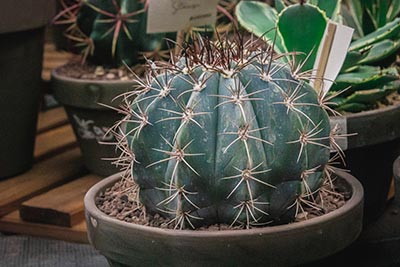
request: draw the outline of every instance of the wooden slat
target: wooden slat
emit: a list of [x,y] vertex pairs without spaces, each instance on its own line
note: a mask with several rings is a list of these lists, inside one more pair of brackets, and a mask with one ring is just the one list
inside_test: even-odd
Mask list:
[[20,220],[19,211],[15,211],[1,218],[0,219],[0,231],[4,232],[21,234],[44,237],[57,239],[66,241],[82,243],[88,243],[86,228],[86,223],[83,221],[76,225],[70,228],[69,227],[65,227],[50,225],[35,223],[26,222],[21,219]]
[[[61,58],[53,57],[51,61],[46,61],[43,66],[42,76],[44,79],[43,74],[44,71],[45,75],[48,75],[47,73],[49,73],[49,75],[53,69],[58,67],[68,62],[68,58]],[[49,78],[51,77],[49,76]]]
[[45,51],[44,58],[44,63],[43,61],[44,66],[45,66],[53,61],[57,61],[57,60],[61,61],[68,60],[73,56],[72,54],[64,51]]
[[52,156],[65,150],[72,147],[77,146],[77,142],[71,125],[68,124],[63,126],[50,130],[37,135],[36,140],[35,146],[34,155],[36,162]]
[[72,180],[84,172],[84,169],[79,148],[75,148],[53,157],[49,159],[38,163],[29,171],[23,174],[0,182],[0,217],[18,208],[21,203],[29,199],[50,189]]
[[20,208],[20,215],[23,220],[31,222],[42,223],[70,227],[79,223],[84,219],[84,206],[83,202],[84,196],[91,186],[100,181],[102,178],[95,175],[88,175],[78,179],[33,198],[23,203]]
[[41,133],[50,129],[55,128],[61,125],[64,125],[68,123],[68,119],[65,111],[63,107],[60,107],[52,109],[45,111],[43,111],[39,112],[37,130],[38,133]]
[[50,42],[45,42],[44,47],[44,51],[48,51],[51,52],[57,51],[56,50],[55,44],[54,44]]
[[44,48],[43,65],[42,75],[42,79],[45,81],[50,81],[51,77],[51,71],[55,68],[60,66],[66,63],[76,56],[71,53],[70,53],[63,51],[57,51],[55,48],[54,44],[48,43],[46,43]]

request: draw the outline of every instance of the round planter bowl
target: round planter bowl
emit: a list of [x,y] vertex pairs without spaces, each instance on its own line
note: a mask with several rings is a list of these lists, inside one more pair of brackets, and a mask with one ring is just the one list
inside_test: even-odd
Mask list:
[[350,170],[352,174],[359,179],[363,186],[365,191],[364,202],[365,209],[364,214],[365,222],[368,223],[377,219],[382,215],[386,207],[388,194],[393,175],[392,169],[393,163],[400,152],[400,104],[383,108],[344,116],[347,122],[347,133],[357,133],[357,135],[348,138],[348,148],[345,152],[346,169]]
[[102,106],[101,104],[113,107],[118,107],[121,102],[121,98],[114,99],[118,96],[132,89],[133,81],[127,81],[114,80],[110,81],[77,79],[66,77],[57,73],[57,69],[52,71],[52,86],[56,99],[63,104],[78,141],[83,157],[85,165],[92,173],[102,176],[107,176],[115,173],[120,170],[112,164],[110,159],[118,158],[119,154],[114,145],[103,144],[116,142],[112,135],[105,135],[110,127],[124,116],[109,107]]
[[346,173],[341,173],[340,176],[347,188],[351,190],[352,196],[343,207],[328,214],[305,221],[284,225],[246,230],[206,231],[176,230],[164,229],[127,223],[110,217],[100,211],[95,204],[95,198],[120,179],[120,174],[116,174],[105,179],[93,186],[87,193],[84,200],[89,242],[106,257],[112,266],[220,266],[291,266],[309,262],[328,256],[344,248],[353,242],[358,236],[362,227],[363,201],[363,189],[360,183],[353,177]]

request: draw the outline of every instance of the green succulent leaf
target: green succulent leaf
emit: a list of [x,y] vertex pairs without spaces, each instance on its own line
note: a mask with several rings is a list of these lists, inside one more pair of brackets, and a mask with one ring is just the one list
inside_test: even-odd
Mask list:
[[333,21],[337,21],[339,17],[340,14],[341,0],[323,0],[321,1],[315,0],[313,1],[309,1],[308,3],[316,6],[322,10],[325,11],[327,17],[331,18]]
[[390,84],[381,88],[372,89],[368,90],[363,90],[357,91],[352,94],[346,98],[338,98],[334,101],[337,105],[337,110],[351,112],[359,112],[370,109],[370,107],[374,105],[399,88],[398,84],[390,83]]
[[277,14],[276,10],[268,5],[264,3],[253,1],[240,1],[237,6],[235,11],[238,21],[241,26],[258,37],[262,37],[265,41],[271,41],[275,40],[274,49],[279,53],[285,53],[286,51],[282,43],[281,37],[277,34],[275,28],[276,28]]
[[389,1],[385,0],[377,0],[377,5],[375,5],[376,13],[377,13],[376,16],[377,28],[380,27],[384,26],[387,22],[387,16],[389,9],[390,4]]
[[280,13],[277,24],[279,32],[282,38],[287,51],[292,52],[301,52],[302,54],[297,57],[295,61],[306,61],[302,69],[303,71],[312,69],[315,61],[317,51],[321,40],[324,33],[327,22],[327,19],[325,15],[321,10],[314,6],[306,4],[301,5],[297,4],[288,7]]
[[363,8],[361,4],[361,1],[357,0],[350,0],[346,1],[347,5],[348,5],[348,9],[344,8],[342,10],[342,15],[343,15],[346,22],[346,24],[355,29],[355,33],[360,37],[364,36],[363,23]]
[[357,65],[365,56],[366,58],[366,54],[361,53],[357,51],[349,51],[347,54],[341,70],[341,73],[350,72],[358,68],[360,67]]
[[382,70],[378,67],[364,66],[360,66],[357,70],[350,73],[345,73],[339,74],[335,81],[334,85],[332,86],[331,90],[336,91],[345,89],[349,88],[346,92],[347,95],[357,90],[367,90],[373,88],[381,87],[390,82],[398,79],[399,75],[397,69],[394,67],[387,68]]
[[391,90],[383,89],[372,89],[368,90],[363,90],[354,92],[353,94],[348,97],[346,102],[349,103],[358,103],[369,104],[373,104],[380,100],[392,92]]
[[353,42],[350,46],[349,50],[352,51],[361,49],[371,45],[375,43],[385,39],[389,39],[396,36],[400,33],[400,18],[397,18],[391,22],[387,23],[386,25],[367,35]]
[[306,3],[313,5],[318,6],[319,0],[310,0]]
[[386,16],[387,21],[391,21],[392,20],[399,15],[400,11],[400,0],[392,0],[389,2],[391,2],[389,7],[388,12]]
[[284,8],[286,8],[286,6],[284,2],[282,1],[284,0],[275,0],[274,3],[275,8],[279,14]]
[[367,53],[364,52],[366,56],[359,61],[358,64],[368,64],[377,62],[384,59],[389,56],[396,52],[400,47],[400,40],[394,41],[387,39],[386,39],[374,44],[370,47],[367,49]]
[[336,108],[337,109],[335,110],[348,112],[355,113],[363,111],[370,109],[370,106],[365,104],[359,103],[346,103],[348,104],[344,104]]

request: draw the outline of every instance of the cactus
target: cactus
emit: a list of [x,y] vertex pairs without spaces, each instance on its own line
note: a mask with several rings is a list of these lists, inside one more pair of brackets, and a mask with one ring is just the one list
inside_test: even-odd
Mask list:
[[[303,61],[300,65],[303,72],[309,72],[314,64],[316,51],[322,36],[321,27],[325,28],[327,17],[339,22],[343,22],[356,29],[355,39],[352,43],[341,71],[332,87],[330,95],[334,96],[344,89],[343,85],[350,86],[341,96],[334,98],[335,110],[357,112],[371,108],[379,101],[389,94],[399,89],[398,83],[393,83],[399,76],[398,72],[394,67],[377,69],[369,65],[380,65],[382,61],[395,54],[400,47],[399,35],[400,31],[400,18],[395,18],[400,12],[399,1],[395,1],[381,10],[376,8],[377,4],[372,1],[363,2],[356,0],[349,0],[342,4],[341,1],[331,1],[311,0],[306,3],[286,5],[288,1],[275,0],[275,8],[263,3],[251,1],[243,1],[238,4],[236,11],[239,23],[248,30],[268,41],[275,41],[276,51],[281,53],[299,51],[303,54],[297,56],[297,61]],[[375,27],[368,31],[363,23],[363,17],[369,17]],[[300,25],[301,31],[293,31],[296,25]],[[277,27],[278,34],[270,30]]]
[[186,44],[181,57],[170,63],[150,63],[145,78],[137,78],[138,87],[130,96],[126,95],[126,107],[120,109],[127,117],[116,124],[115,131],[120,140],[121,158],[117,161],[140,187],[140,199],[149,213],[159,213],[168,218],[175,228],[196,228],[206,225],[223,223],[233,226],[251,227],[269,224],[278,224],[292,221],[305,205],[319,209],[313,201],[323,184],[329,180],[332,168],[329,164],[330,147],[336,147],[330,127],[325,101],[303,80],[297,80],[289,65],[281,63],[274,52],[251,40],[245,43],[239,37],[232,41],[221,38],[213,43],[206,38],[197,36],[192,44]]
[[61,6],[65,8],[54,18],[54,24],[64,24],[71,25],[66,29],[65,36],[75,42],[77,46],[82,54],[82,64],[88,60],[94,64],[115,67],[123,64],[132,65],[138,63],[142,55],[148,56],[152,55],[159,58],[170,54],[165,52],[168,48],[164,38],[174,38],[174,33],[146,34],[146,12],[147,0],[108,0],[104,1],[94,0],[76,0],[72,3],[65,0],[61,0]]

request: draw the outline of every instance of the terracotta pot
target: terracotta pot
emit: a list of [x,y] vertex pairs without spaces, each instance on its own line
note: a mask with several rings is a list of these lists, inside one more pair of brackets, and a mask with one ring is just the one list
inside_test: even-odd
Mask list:
[[345,116],[347,123],[347,133],[356,133],[358,135],[348,138],[348,148],[345,152],[346,158],[346,164],[345,168],[350,170],[353,175],[359,179],[363,186],[365,191],[365,208],[364,217],[366,223],[377,219],[382,215],[386,206],[388,194],[393,174],[392,169],[393,163],[398,155],[400,155],[400,104],[392,106]]
[[0,5],[0,56],[1,60],[0,71],[0,139],[0,179],[17,175],[31,168],[33,163],[33,153],[41,87],[41,79],[45,26],[54,14],[55,5],[54,1],[44,0],[1,0]]
[[104,255],[112,266],[219,266],[291,266],[308,262],[328,256],[344,248],[354,241],[360,233],[362,225],[363,201],[363,190],[361,184],[353,177],[346,173],[340,173],[341,181],[352,192],[352,196],[346,204],[339,209],[325,215],[305,221],[284,225],[244,230],[206,231],[174,230],[138,225],[117,220],[108,216],[100,211],[95,204],[95,198],[120,179],[120,174],[113,175],[103,180],[91,188],[86,195],[84,200],[89,239],[92,245]]
[[116,80],[114,81],[89,80],[71,78],[63,76],[57,73],[57,69],[52,71],[52,86],[56,99],[63,104],[73,128],[82,152],[85,165],[92,173],[103,176],[107,176],[115,173],[120,170],[111,164],[112,160],[104,160],[119,157],[119,152],[115,149],[115,145],[107,145],[102,143],[111,143],[115,141],[112,135],[105,135],[110,127],[114,125],[123,116],[110,108],[102,106],[99,103],[114,107],[118,107],[121,102],[121,98],[113,100],[116,97],[132,89],[133,82]]

